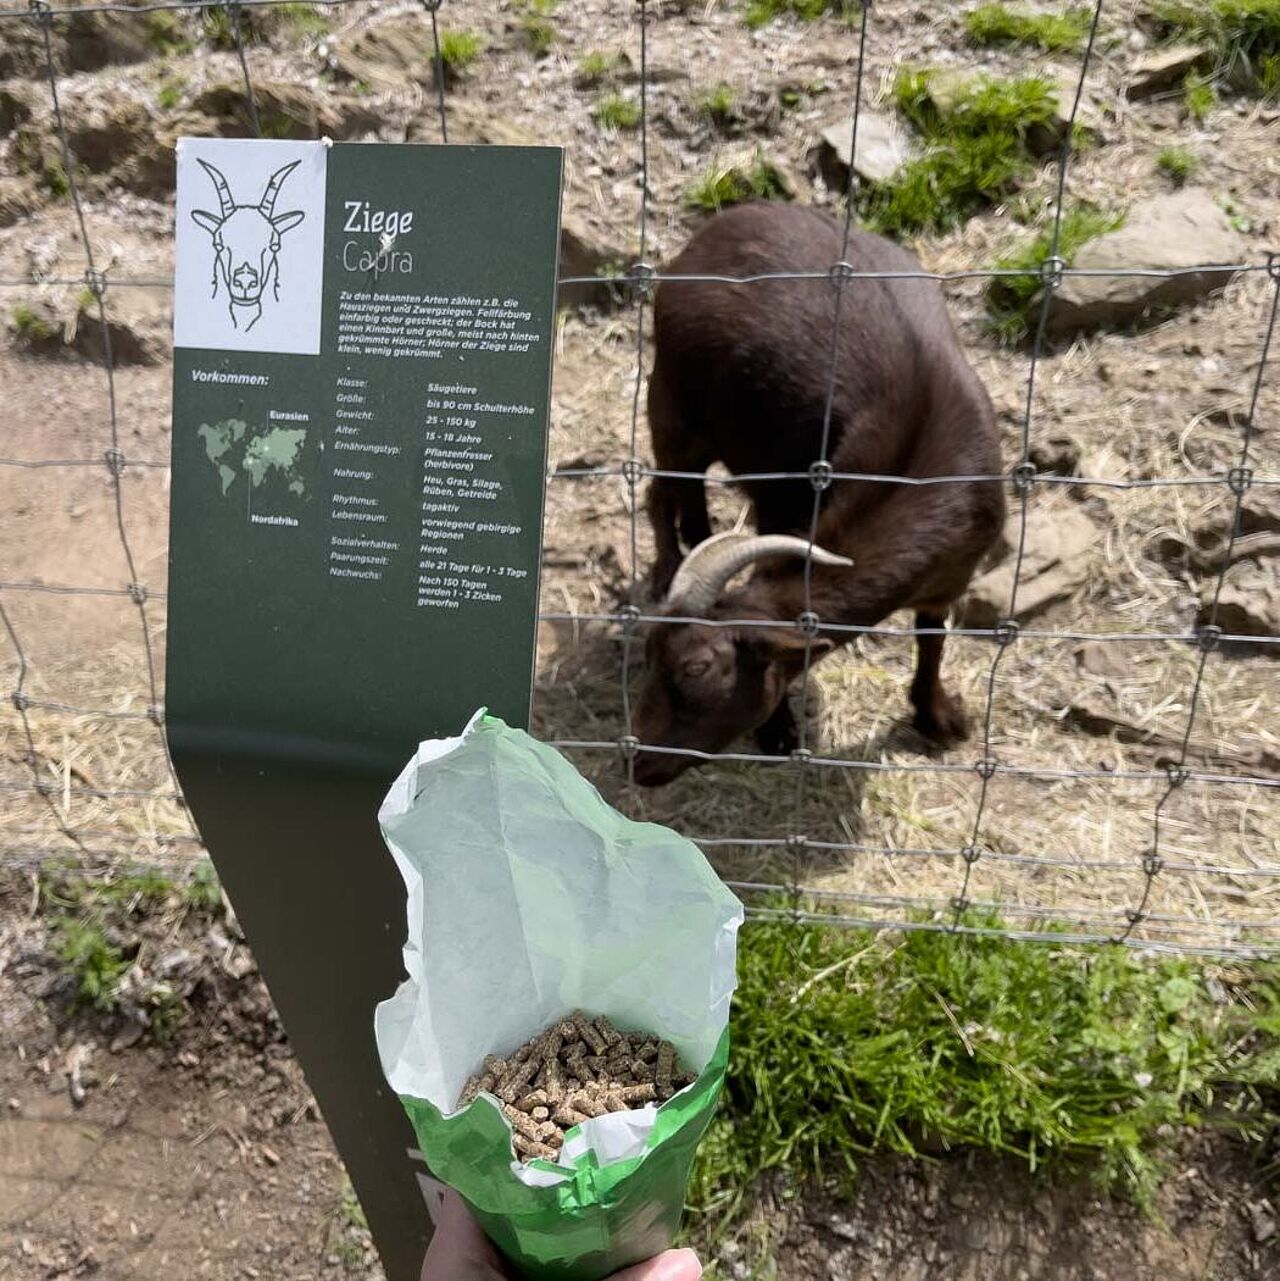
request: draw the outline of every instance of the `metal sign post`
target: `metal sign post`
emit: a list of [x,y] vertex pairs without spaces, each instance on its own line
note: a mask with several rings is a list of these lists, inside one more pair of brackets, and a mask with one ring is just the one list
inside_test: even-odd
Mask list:
[[562,154],[558,148],[441,147],[183,139],[178,159],[172,491],[166,708],[168,740],[181,785],[358,1193],[391,1281],[416,1281],[429,1228],[410,1126],[383,1079],[373,1036],[373,1009],[401,979],[405,893],[378,831],[375,814],[386,789],[421,739],[457,733],[480,704],[514,725],[527,725],[532,675],[555,300]]

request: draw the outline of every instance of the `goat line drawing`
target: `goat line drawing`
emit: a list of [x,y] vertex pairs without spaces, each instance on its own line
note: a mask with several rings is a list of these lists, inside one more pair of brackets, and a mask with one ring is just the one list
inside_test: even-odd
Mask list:
[[296,160],[272,173],[259,204],[238,204],[223,173],[202,158],[197,161],[212,179],[220,204],[220,214],[198,209],[192,212],[192,219],[211,235],[214,250],[213,299],[217,298],[220,281],[225,284],[229,298],[228,309],[233,327],[248,332],[262,317],[263,296],[270,283],[274,300],[279,301],[279,252],[282,235],[303,221],[306,213],[297,210],[277,215],[273,210],[283,182],[300,162]]

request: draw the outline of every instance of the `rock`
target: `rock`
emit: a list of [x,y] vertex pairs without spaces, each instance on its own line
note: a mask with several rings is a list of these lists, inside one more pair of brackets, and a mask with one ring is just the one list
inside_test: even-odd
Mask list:
[[7,318],[15,344],[33,354],[55,356],[71,350],[98,363],[105,363],[106,340],[110,342],[114,365],[158,364],[168,360],[171,328],[171,301],[168,289],[140,285],[112,291],[109,285],[106,297],[107,340],[104,335],[96,301],[82,289],[36,293],[15,302]]
[[[1255,485],[1246,490],[1241,498],[1239,508],[1239,534],[1244,535],[1263,533],[1280,534],[1280,487],[1271,485]],[[1229,526],[1235,509],[1234,502],[1228,501],[1221,506],[1217,514],[1217,519],[1197,533],[1203,543],[1214,543],[1226,538],[1229,532]]]
[[109,1052],[113,1054],[118,1054],[138,1043],[142,1038],[146,1030],[144,1025],[136,1021],[131,1021],[110,1041]]
[[17,178],[0,176],[0,228],[8,227],[34,213],[39,206],[39,201],[35,192],[29,184]]
[[110,342],[112,360],[115,365],[154,365],[164,363],[168,358],[172,318],[170,298],[167,290],[140,286],[132,286],[126,289],[108,290],[106,298],[107,340],[95,302],[77,311],[74,325],[69,327],[67,341],[80,354],[98,363],[105,363],[106,341]]
[[[1091,552],[1100,537],[1097,527],[1079,510],[1069,507],[1051,511],[1033,510],[1028,515],[1024,555],[1020,572],[1015,617],[1021,623],[1041,613],[1051,605],[1069,596],[1088,579]],[[1016,564],[1011,553],[1004,563],[976,578],[960,605],[958,620],[963,627],[990,628],[1007,617]],[[1006,525],[1002,538],[1011,549],[1018,547],[1019,515],[1015,509]]]
[[1107,691],[1088,692],[1075,695],[1061,710],[1064,724],[1083,733],[1146,749],[1153,753],[1153,764],[1158,768],[1181,762],[1185,759],[1199,761],[1213,768],[1237,772],[1243,767],[1273,773],[1280,769],[1280,752],[1264,747],[1224,751],[1210,741],[1193,737],[1185,741],[1185,728],[1178,725],[1175,717],[1168,731],[1143,723],[1121,707],[1116,690],[1109,687]]
[[[450,142],[513,147],[540,145],[540,140],[533,131],[470,100],[461,99],[448,105],[447,116]],[[428,103],[421,114],[410,121],[406,131],[406,142],[438,142],[440,135],[438,114],[434,103]]]
[[[569,209],[566,203],[561,216],[560,257],[559,274],[562,278],[623,272],[635,257],[627,243],[614,240],[610,233]],[[448,116],[450,141],[472,144],[516,147],[540,145],[538,136],[521,124],[490,112],[473,102],[462,99],[450,104]],[[616,287],[603,283],[568,285],[560,287],[558,298],[559,304],[573,306],[589,303],[603,306],[618,301],[622,295]],[[439,141],[439,123],[434,111],[427,110],[409,123],[405,141]]]
[[168,122],[164,129],[141,102],[125,100],[97,106],[73,114],[68,127],[68,142],[77,164],[93,175],[104,175],[113,184],[138,194],[160,196],[173,192],[176,165],[172,148],[178,134],[173,131],[177,122]]
[[[677,83],[689,80],[690,76],[688,72],[678,67],[650,64],[646,68],[646,79],[649,84]],[[623,83],[640,83],[640,71],[628,58],[618,72],[619,80]]]
[[[559,252],[559,277],[591,276],[613,274],[626,270],[630,260],[626,247],[608,239],[606,235],[583,218],[565,209],[562,213]],[[557,294],[560,305],[580,305],[585,303],[605,305],[622,300],[626,291],[602,282],[561,286]]]
[[1174,276],[1068,276],[1052,296],[1047,327],[1056,336],[1107,325],[1119,325],[1163,318],[1170,309],[1193,303],[1225,287],[1236,273],[1225,265],[1240,262],[1245,253],[1244,240],[1205,190],[1190,188],[1142,202],[1133,208],[1124,226],[1087,242],[1074,257],[1073,267],[1101,270],[1175,270],[1202,268]]
[[1239,510],[1239,527],[1234,541],[1230,537],[1230,525],[1235,513],[1234,501],[1222,503],[1207,523],[1193,530],[1190,544],[1180,535],[1168,534],[1157,543],[1157,554],[1166,563],[1179,568],[1215,574],[1220,570],[1224,558],[1230,548],[1230,562],[1280,556],[1280,494],[1274,486],[1256,486],[1244,491]]
[[1270,1202],[1265,1199],[1249,1205],[1248,1212],[1253,1238],[1259,1244],[1263,1244],[1274,1236],[1277,1230],[1277,1219],[1273,1208]]
[[[94,195],[114,187],[156,199],[172,194],[175,180],[174,146],[179,135],[209,133],[207,120],[189,113],[176,113],[157,118],[142,103],[126,99],[101,100],[68,113],[67,134],[69,147],[76,163],[77,180],[83,191]],[[47,112],[15,130],[11,153],[14,169],[34,176],[39,184],[56,196],[65,195],[66,179],[62,152]]]
[[[54,65],[59,74],[99,70],[107,66],[135,63],[179,50],[180,35],[169,36],[182,26],[171,11],[154,11],[128,17],[113,13],[72,12],[54,23],[50,41]],[[35,21],[6,20],[0,44],[0,80],[14,77],[45,79],[47,75],[46,51],[43,34]]]
[[33,114],[32,93],[16,84],[0,85],[0,138],[7,137],[19,126],[30,120]]
[[[904,132],[893,117],[872,111],[862,111],[859,116],[856,158],[854,168],[859,177],[870,182],[884,182],[893,178],[909,159],[909,142]],[[847,117],[823,127],[815,155],[816,163],[828,187],[835,192],[847,189],[850,158],[851,122]]]
[[1069,436],[1057,436],[1035,443],[1029,451],[1029,459],[1039,472],[1062,476],[1076,476],[1081,474],[1081,446],[1079,441]]
[[1159,47],[1138,57],[1129,67],[1130,78],[1125,90],[1127,98],[1134,101],[1145,99],[1161,92],[1178,88],[1188,72],[1208,65],[1213,59],[1213,51],[1207,46],[1195,44],[1180,44]]
[[[301,140],[326,136],[339,141],[376,132],[383,117],[358,98],[339,98],[311,87],[279,80],[255,80],[254,87],[258,116],[263,136]],[[211,85],[198,95],[193,102],[194,112],[213,119],[217,135],[227,137],[248,137],[253,135],[252,118],[242,84],[234,80]]]
[[[1241,562],[1229,568],[1219,598],[1215,617],[1212,604],[1216,581],[1211,581],[1203,585],[1197,619],[1198,626],[1214,622],[1226,633],[1244,636],[1280,636],[1280,561],[1272,560],[1260,563],[1249,561]],[[1241,648],[1252,649],[1280,658],[1280,645],[1249,646],[1247,642],[1240,642]]]
[[1132,666],[1121,645],[1100,641],[1091,641],[1083,644],[1075,651],[1076,662],[1083,672],[1106,681],[1123,681],[1132,674]]
[[6,320],[7,326],[15,346],[32,354],[51,355],[61,350],[64,338],[64,322],[56,306],[47,296],[15,300],[7,311]]
[[434,47],[429,14],[424,11],[398,15],[364,28],[325,47],[323,52],[329,68],[344,78],[377,90],[391,90],[433,83],[434,65]]

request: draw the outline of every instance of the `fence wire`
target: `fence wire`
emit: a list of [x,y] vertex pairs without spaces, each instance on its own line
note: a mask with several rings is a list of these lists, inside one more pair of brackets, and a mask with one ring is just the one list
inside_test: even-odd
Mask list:
[[[823,271],[772,271],[732,276],[667,273],[650,262],[650,0],[637,0],[634,22],[639,49],[638,214],[635,261],[623,271],[561,278],[561,283],[616,287],[633,300],[635,357],[625,458],[600,465],[551,469],[547,486],[623,482],[628,528],[627,600],[611,611],[543,611],[540,622],[602,625],[620,636],[621,733],[618,738],[551,739],[565,753],[615,753],[624,764],[633,803],[636,759],[647,752],[795,771],[790,832],[785,836],[686,833],[705,849],[777,850],[790,870],[789,878],[730,880],[756,918],[882,929],[944,931],[966,936],[1090,943],[1115,942],[1157,951],[1251,956],[1280,953],[1280,921],[1163,912],[1149,907],[1156,877],[1221,878],[1240,886],[1280,877],[1280,862],[1208,863],[1180,858],[1168,845],[1166,810],[1183,789],[1257,789],[1265,796],[1280,787],[1280,776],[1190,768],[1207,666],[1227,645],[1276,646],[1280,637],[1234,634],[1218,625],[1221,595],[1241,534],[1242,505],[1249,489],[1280,485],[1280,477],[1251,467],[1259,404],[1280,310],[1280,252],[1252,261],[1164,270],[1076,268],[1060,257],[1066,188],[1077,119],[1095,50],[1105,0],[1095,0],[1068,121],[1057,158],[1049,255],[1042,267],[891,271],[857,270],[847,262],[859,181],[855,163],[848,166],[839,260]],[[285,0],[61,5],[29,0],[0,6],[0,27],[21,22],[40,32],[51,117],[86,262],[82,277],[38,273],[0,278],[0,289],[57,285],[87,288],[99,328],[108,412],[101,457],[0,458],[0,469],[106,469],[114,524],[129,578],[123,585],[0,581],[0,621],[14,654],[16,676],[8,694],[25,744],[25,776],[0,776],[0,793],[37,795],[68,846],[59,852],[39,843],[41,824],[9,824],[0,829],[5,865],[34,875],[59,856],[103,873],[116,867],[173,872],[171,853],[201,849],[168,758],[149,604],[166,600],[164,590],[140,581],[127,524],[122,479],[130,469],[165,472],[168,461],[127,456],[120,440],[108,297],[115,289],[171,287],[171,279],[103,270],[95,262],[62,104],[52,32],[72,15],[223,11],[228,21],[252,133],[262,135],[252,61],[241,24],[242,11],[289,3]],[[1126,478],[1039,472],[1032,459],[1037,388],[1053,295],[1070,279],[1102,276],[1171,279],[1210,271],[1267,276],[1271,283],[1240,448],[1232,466],[1213,473]],[[1008,473],[910,476],[836,471],[829,460],[846,294],[861,282],[924,280],[944,284],[1028,276],[1042,282],[1020,416],[1018,458]],[[803,471],[765,471],[725,477],[651,467],[639,455],[640,404],[645,378],[646,321],[656,286],[711,282],[755,289],[800,280],[834,291],[819,456]],[[856,625],[819,617],[813,610],[812,566],[823,495],[839,481],[914,486],[991,484],[1010,488],[1018,530],[1006,616],[992,627]],[[1189,629],[1105,631],[1027,627],[1018,622],[1018,600],[1024,582],[1029,504],[1035,489],[1064,486],[1122,491],[1168,488],[1228,491],[1233,508],[1205,623]],[[1154,768],[1040,768],[1000,760],[996,754],[996,697],[1002,666],[1012,649],[1034,641],[1183,646],[1196,657],[1181,740]],[[692,480],[713,486],[805,480],[814,490],[803,569],[804,610],[798,619],[704,618],[645,612],[638,606],[640,485],[656,479]],[[992,643],[976,759],[883,761],[821,755],[810,746],[808,709],[814,641],[821,635],[910,639],[945,636]],[[744,751],[710,754],[636,739],[630,691],[640,627],[683,623],[719,628],[799,628],[805,639],[796,749],[786,756]],[[31,666],[10,604],[14,599],[62,595],[123,598],[135,607],[145,675],[145,708],[85,706],[30,694]],[[1067,780],[1154,785],[1151,844],[1139,860],[1071,857],[1049,850],[1008,850],[990,839],[985,827],[993,781],[1002,777],[1050,786]],[[966,842],[956,847],[918,848],[819,839],[808,830],[811,782],[823,772],[974,777],[973,809]],[[74,770],[55,778],[37,748],[34,715],[152,725],[169,790],[72,781]],[[1132,870],[1142,877],[1136,904],[1119,909],[1053,904],[1021,905],[974,896],[974,878],[984,863],[1075,873]],[[948,896],[832,890],[804,883],[813,858],[827,854],[955,864],[955,892]],[[72,799],[170,805],[186,825],[178,834],[99,817],[85,826],[66,821]],[[870,0],[858,0],[849,132],[851,161],[857,153],[869,35],[875,18]],[[442,0],[423,0],[432,33],[435,109],[441,143],[450,139],[439,16]],[[343,8],[358,0],[312,0],[318,9]],[[978,918],[997,912],[1012,924],[995,928]]]

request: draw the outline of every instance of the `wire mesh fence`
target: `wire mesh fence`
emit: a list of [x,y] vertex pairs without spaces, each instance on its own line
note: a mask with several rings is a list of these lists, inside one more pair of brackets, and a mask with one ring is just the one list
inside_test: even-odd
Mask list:
[[[651,263],[651,0],[638,0],[631,11],[638,51],[637,180],[640,194],[632,264],[600,275],[562,277],[564,285],[609,285],[628,300],[634,361],[625,414],[625,452],[617,459],[549,469],[548,504],[568,487],[617,486],[628,554],[618,599],[592,609],[551,609],[545,592],[540,622],[573,631],[593,626],[617,642],[617,734],[551,734],[551,740],[589,771],[620,768],[628,780],[618,803],[644,814],[634,768],[644,756],[679,756],[787,778],[785,814],[758,824],[748,782],[729,812],[702,828],[694,816],[672,820],[715,859],[727,850],[747,857],[716,865],[760,918],[1083,942],[1115,942],[1183,952],[1262,954],[1277,950],[1280,921],[1265,915],[1280,874],[1266,821],[1280,806],[1280,761],[1242,769],[1229,752],[1205,754],[1196,735],[1206,713],[1206,676],[1233,646],[1272,654],[1280,636],[1237,633],[1220,624],[1220,608],[1247,495],[1280,486],[1280,474],[1256,466],[1258,412],[1280,311],[1280,255],[1168,270],[1075,268],[1063,259],[1061,239],[1080,111],[1105,6],[1095,2],[1055,167],[1048,256],[1038,268],[967,267],[944,271],[865,271],[847,262],[859,191],[856,165],[850,164],[840,219],[842,250],[828,269],[721,276],[672,274]],[[103,474],[127,581],[113,585],[12,578],[0,568],[0,617],[10,649],[8,698],[22,749],[0,781],[0,792],[39,806],[0,824],[3,857],[8,865],[34,871],[55,856],[104,872],[122,859],[172,868],[200,847],[166,753],[155,611],[165,606],[165,592],[140,575],[126,517],[126,475],[167,470],[167,459],[133,457],[121,432],[109,310],[116,290],[171,287],[168,277],[101,269],[95,257],[63,102],[53,33],[74,14],[110,14],[127,23],[153,11],[225,13],[252,134],[262,135],[253,56],[243,33],[242,12],[285,0],[239,0],[217,5],[169,3],[58,5],[35,0],[0,8],[0,34],[18,24],[39,34],[52,127],[84,256],[84,273],[0,277],[0,290],[57,285],[83,289],[100,332],[106,412],[97,452],[77,457],[0,457],[0,468],[32,473],[77,469]],[[1060,475],[1036,465],[1037,407],[1054,293],[1074,277],[1127,276],[1171,279],[1210,270],[1264,280],[1256,365],[1239,373],[1245,402],[1233,455],[1224,466],[1163,475]],[[841,471],[830,463],[841,329],[861,282],[927,280],[944,284],[1031,275],[1040,282],[1010,470],[981,474],[902,475]],[[642,454],[641,410],[655,288],[714,282],[750,289],[796,281],[833,294],[820,451],[806,469],[717,475],[653,467]],[[904,626],[855,623],[816,614],[811,572],[820,516],[833,486],[853,483],[921,488],[983,484],[1006,489],[1014,516],[1007,603],[992,626]],[[1176,627],[1035,627],[1019,621],[1033,497],[1069,486],[1075,492],[1193,491],[1226,496],[1226,536],[1198,623]],[[800,482],[812,487],[801,613],[797,619],[690,616],[642,606],[643,486],[657,480],[696,481],[717,487]],[[719,629],[797,629],[804,638],[795,749],[786,754],[736,750],[712,754],[636,737],[632,692],[644,629],[688,623]],[[1086,643],[1139,655],[1159,645],[1184,656],[1180,726],[1150,764],[1050,764],[1006,759],[1000,743],[1000,699],[1019,695],[1009,658],[1029,646]],[[826,750],[813,737],[815,642],[903,641],[941,635],[972,645],[982,680],[977,736],[945,757]],[[114,600],[133,613],[141,686],[126,696],[109,684],[96,705],[38,695],[16,605],[64,597]],[[844,840],[824,836],[831,803],[818,820],[815,795],[825,781],[890,777],[940,780],[948,787],[952,840],[866,841],[837,813]],[[69,760],[52,767],[37,732],[54,723],[67,735],[99,733],[103,723],[148,740],[162,779],[89,776]],[[1074,807],[1081,822],[1104,788],[1146,834],[1136,853],[1057,848],[1049,812]],[[813,876],[837,858],[856,870],[870,859],[948,869],[949,892],[890,892]],[[866,2],[851,7],[849,154],[856,157],[866,98],[865,67],[877,11]],[[1240,833],[1232,858],[1183,838],[1186,829],[1219,805],[1237,807]],[[434,109],[440,142],[450,138],[439,2],[426,1],[434,59]],[[1008,805],[1041,819],[1042,847],[1017,846],[992,831],[992,813]],[[988,868],[1013,868],[1035,878],[1020,902],[978,889]],[[1127,876],[1128,898],[1112,905],[1073,895],[1093,875]],[[1173,877],[1187,882],[1172,904],[1154,891]],[[318,9],[354,6],[359,0],[315,0]]]

